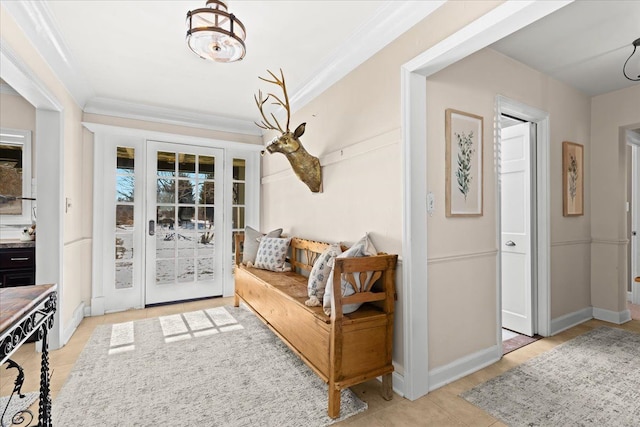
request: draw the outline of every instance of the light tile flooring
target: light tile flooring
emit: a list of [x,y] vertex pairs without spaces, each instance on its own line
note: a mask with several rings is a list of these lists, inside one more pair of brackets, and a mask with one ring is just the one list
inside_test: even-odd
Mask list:
[[[410,401],[397,395],[390,401],[384,401],[380,396],[380,384],[376,381],[371,381],[352,388],[368,404],[370,409],[335,425],[372,427],[391,426],[503,426],[503,423],[457,396],[462,392],[506,371],[572,338],[601,325],[616,326],[601,321],[591,320],[552,337],[542,339],[506,355],[499,362],[432,392],[416,401]],[[232,304],[232,298],[220,298],[124,312],[96,317],[85,318],[67,345],[63,348],[50,353],[52,377],[51,385],[53,402],[75,362],[95,327],[100,324],[117,323]],[[26,379],[24,391],[36,391],[38,387],[39,355],[35,353],[33,344],[26,344],[12,357],[25,368]],[[0,369],[0,392],[3,396],[9,394],[12,389],[14,376],[7,376],[6,369]],[[633,320],[619,327],[640,333],[640,320]]]

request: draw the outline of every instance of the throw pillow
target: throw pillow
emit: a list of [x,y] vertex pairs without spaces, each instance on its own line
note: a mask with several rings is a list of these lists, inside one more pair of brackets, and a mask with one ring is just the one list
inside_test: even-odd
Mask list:
[[332,244],[320,254],[313,266],[308,279],[308,293],[309,299],[304,303],[308,306],[321,306],[320,300],[324,295],[326,284],[333,266],[334,258],[342,252],[339,244]]
[[[367,234],[343,253],[337,256],[337,258],[372,256],[377,255],[377,250],[373,245]],[[325,290],[323,300],[323,308],[326,315],[331,315],[332,301],[333,280],[334,270],[332,269]],[[341,278],[341,290],[343,296],[349,296],[355,293],[351,285],[345,278]],[[364,283],[359,283],[359,275],[355,275],[356,286],[360,289],[367,286],[374,272],[368,272]],[[343,306],[343,313],[346,314],[353,312],[359,308],[361,303],[349,304]]]
[[[259,244],[261,239],[265,234],[258,231],[249,226],[245,226],[245,235],[244,242],[242,259],[242,263],[246,265],[250,263],[255,264],[256,257],[258,250]],[[282,232],[282,227],[271,231],[266,234],[267,237],[280,237]]]
[[255,266],[257,268],[280,272],[285,271],[285,262],[291,238],[281,238],[263,237],[260,242],[256,257]]

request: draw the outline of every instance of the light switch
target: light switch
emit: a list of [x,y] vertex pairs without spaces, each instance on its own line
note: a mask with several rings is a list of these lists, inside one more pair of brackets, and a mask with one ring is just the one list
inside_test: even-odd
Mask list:
[[427,212],[428,212],[430,216],[432,216],[435,209],[435,197],[433,193],[430,191],[427,195]]

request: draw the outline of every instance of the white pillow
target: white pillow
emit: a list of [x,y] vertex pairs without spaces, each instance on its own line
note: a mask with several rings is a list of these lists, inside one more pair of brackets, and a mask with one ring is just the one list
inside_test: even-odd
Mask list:
[[255,266],[257,268],[280,272],[285,271],[285,261],[291,239],[291,237],[287,238],[281,238],[263,237],[260,242],[256,257]]
[[308,306],[321,306],[321,302],[320,300],[324,294],[326,285],[334,263],[334,258],[342,252],[339,244],[332,244],[319,255],[313,266],[308,279],[308,293],[309,299],[304,303]]
[[[335,258],[344,258],[355,257],[372,256],[377,255],[377,251],[370,240],[367,233],[365,236],[347,250]],[[326,315],[331,315],[332,301],[333,278],[334,272],[332,267],[325,290],[323,300],[323,308]],[[342,277],[341,284],[342,296],[349,296],[355,293],[351,285]],[[359,284],[359,274],[354,275],[355,281],[359,289],[366,287],[371,279],[373,272],[368,272],[367,276],[363,284]],[[353,312],[361,306],[361,302],[356,304],[349,304],[343,305],[343,313],[346,314]]]
[[[245,235],[243,247],[242,259],[242,263],[246,265],[254,264],[255,262],[260,240],[266,235],[246,225],[245,230]],[[283,230],[280,228],[271,231],[265,236],[269,237],[280,237]]]

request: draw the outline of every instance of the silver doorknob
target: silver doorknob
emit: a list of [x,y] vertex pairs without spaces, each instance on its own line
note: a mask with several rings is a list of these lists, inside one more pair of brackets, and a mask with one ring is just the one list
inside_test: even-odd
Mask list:
[[510,240],[505,243],[506,246],[512,247],[516,246],[516,243],[511,240]]

